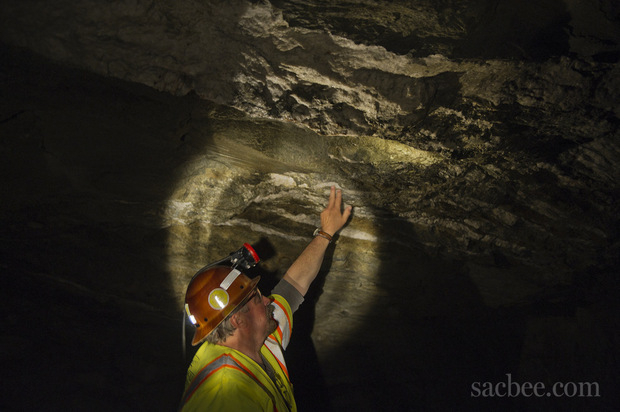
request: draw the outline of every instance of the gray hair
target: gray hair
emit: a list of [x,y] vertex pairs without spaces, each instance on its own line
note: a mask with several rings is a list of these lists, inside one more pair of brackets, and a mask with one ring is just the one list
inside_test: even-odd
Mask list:
[[231,317],[238,312],[245,313],[249,311],[249,307],[243,303],[237,307],[212,331],[206,336],[205,340],[210,343],[214,344],[218,344],[226,341],[227,337],[232,336],[236,329],[232,324]]

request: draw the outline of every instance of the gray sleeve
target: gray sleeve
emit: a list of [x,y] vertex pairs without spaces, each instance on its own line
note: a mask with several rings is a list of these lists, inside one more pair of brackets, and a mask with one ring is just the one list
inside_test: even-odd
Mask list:
[[274,288],[271,293],[273,294],[277,294],[283,297],[289,304],[293,313],[296,311],[304,300],[303,295],[293,286],[288,282],[282,278]]

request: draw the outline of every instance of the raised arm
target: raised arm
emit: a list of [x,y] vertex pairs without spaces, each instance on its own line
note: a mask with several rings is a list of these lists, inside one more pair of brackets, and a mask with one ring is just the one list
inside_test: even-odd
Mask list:
[[[290,267],[284,277],[290,283],[304,296],[319,272],[326,250],[330,242],[326,237],[316,235]],[[351,215],[352,207],[347,205],[342,211],[342,192],[332,186],[327,207],[320,213],[321,223],[321,230],[330,236],[334,236],[345,224]]]

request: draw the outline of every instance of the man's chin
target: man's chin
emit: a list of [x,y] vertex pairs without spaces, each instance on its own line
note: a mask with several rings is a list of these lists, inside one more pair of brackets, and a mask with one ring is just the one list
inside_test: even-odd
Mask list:
[[278,326],[278,322],[274,319],[272,318],[269,323],[270,329],[271,329],[270,334],[275,332],[276,331]]
[[269,319],[268,328],[268,333],[269,335],[273,333],[277,330],[278,324],[278,323],[275,319],[271,318]]

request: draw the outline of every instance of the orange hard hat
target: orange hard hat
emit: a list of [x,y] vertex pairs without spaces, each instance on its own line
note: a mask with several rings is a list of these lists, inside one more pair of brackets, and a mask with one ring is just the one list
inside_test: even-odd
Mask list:
[[193,347],[203,341],[209,333],[215,329],[223,320],[253,292],[260,280],[260,276],[251,279],[235,268],[228,266],[212,266],[198,272],[189,283],[186,293],[185,302],[185,309],[190,320],[196,328],[192,342]]

